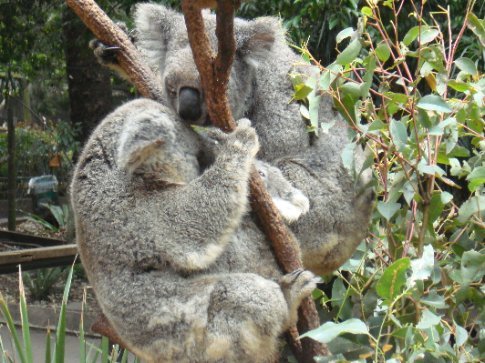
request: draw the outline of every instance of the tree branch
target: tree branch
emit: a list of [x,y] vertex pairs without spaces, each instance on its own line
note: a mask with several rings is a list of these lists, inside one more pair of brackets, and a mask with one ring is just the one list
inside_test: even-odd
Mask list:
[[[234,13],[240,2],[229,0],[217,0],[216,33],[218,40],[218,53],[215,57],[205,29],[200,5],[197,1],[189,0],[182,0],[182,6],[189,39],[195,62],[199,72],[209,116],[214,124],[224,130],[229,131],[234,129],[236,125],[231,112],[227,94],[227,86],[236,48],[236,44],[234,36]],[[253,168],[250,179],[251,203],[252,208],[257,214],[266,235],[271,242],[277,260],[284,272],[290,272],[303,267],[298,243],[292,233],[288,230],[256,170]],[[327,347],[310,339],[298,340],[298,331],[294,327],[289,330],[288,339],[294,353],[300,362],[314,362],[313,357],[319,355],[328,355]],[[304,332],[319,327],[319,319],[314,302],[311,298],[307,298],[300,306],[298,327]]]

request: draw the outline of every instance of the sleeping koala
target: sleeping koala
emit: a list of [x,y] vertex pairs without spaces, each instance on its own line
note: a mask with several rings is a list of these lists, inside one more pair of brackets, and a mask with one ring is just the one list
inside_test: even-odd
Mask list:
[[[328,133],[321,131],[319,137],[311,137],[299,112],[300,104],[291,101],[294,91],[288,74],[295,73],[310,74],[311,67],[297,65],[300,59],[287,45],[284,30],[278,18],[265,17],[249,21],[235,18],[236,55],[227,89],[234,119],[249,118],[258,135],[261,147],[256,157],[280,169],[286,179],[309,198],[309,212],[292,224],[291,228],[300,242],[305,267],[319,274],[329,273],[349,258],[359,243],[365,236],[373,205],[373,191],[369,183],[369,176],[355,180],[352,174],[342,165],[341,154],[349,139],[347,125],[333,109],[331,100],[322,97],[319,113],[320,123],[335,123]],[[207,113],[199,77],[188,40],[184,19],[182,15],[161,5],[146,3],[137,5],[134,12],[136,45],[157,77],[164,94],[164,103],[189,124],[203,125],[207,124]],[[205,12],[204,18],[211,44],[216,50],[215,16]],[[99,58],[106,60],[104,46],[98,42],[95,47]],[[362,151],[355,154],[357,170],[362,165],[364,157]]]
[[[127,346],[136,354],[149,362],[269,362],[274,358],[279,335],[295,322],[298,304],[315,288],[316,278],[310,271],[298,270],[286,275],[281,274],[268,242],[246,212],[249,173],[259,146],[255,131],[246,120],[240,121],[236,130],[228,135],[213,129],[210,134],[217,139],[218,147],[213,164],[201,173],[197,156],[201,148],[201,139],[166,107],[153,101],[140,99],[123,105],[105,118],[90,137],[76,165],[70,191],[81,259],[103,312]],[[267,175],[266,182],[277,198],[290,198],[289,215],[293,218],[306,212],[308,203],[302,194],[286,182],[277,182],[280,174],[261,162],[259,169]]]

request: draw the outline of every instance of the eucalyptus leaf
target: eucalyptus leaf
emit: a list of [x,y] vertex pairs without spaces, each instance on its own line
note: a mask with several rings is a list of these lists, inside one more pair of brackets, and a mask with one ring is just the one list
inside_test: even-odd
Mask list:
[[467,251],[462,255],[461,264],[461,275],[465,283],[468,283],[481,280],[485,273],[485,254],[473,250],[471,251]]
[[342,65],[346,65],[351,63],[359,54],[362,47],[360,40],[357,38],[353,40],[349,43],[349,44],[337,57],[335,62]]
[[382,216],[388,221],[390,221],[394,214],[400,209],[401,209],[401,204],[399,203],[389,202],[379,201],[377,204],[377,209]]
[[425,309],[423,312],[420,320],[416,327],[417,328],[422,330],[431,328],[432,327],[439,324],[441,320],[441,317],[432,313],[429,309]]
[[459,69],[467,74],[474,76],[478,73],[478,71],[475,64],[471,59],[465,57],[461,57],[463,58],[456,59],[454,63]]
[[462,223],[466,222],[468,220],[475,214],[485,211],[485,196],[473,196],[461,205],[458,212],[458,221]]
[[389,126],[390,133],[392,137],[392,139],[398,150],[401,151],[406,147],[408,137],[406,127],[402,122],[392,119]]
[[337,34],[336,39],[337,44],[341,43],[342,41],[343,40],[347,38],[352,36],[355,32],[355,30],[351,27],[349,27],[344,29]]
[[428,95],[423,97],[418,101],[417,106],[419,108],[430,111],[443,112],[447,113],[452,112],[451,108],[448,105],[440,96],[436,95]]
[[391,300],[398,296],[402,291],[402,289],[406,282],[406,274],[411,264],[409,258],[401,258],[386,268],[383,274],[376,284],[376,290],[379,296],[385,299],[389,299]]
[[411,260],[411,268],[412,272],[411,276],[408,280],[408,286],[413,286],[417,280],[425,280],[430,277],[434,267],[434,251],[432,245],[425,245],[423,251],[423,256],[417,259]]
[[368,334],[368,328],[366,324],[362,321],[358,319],[350,319],[339,323],[327,322],[318,328],[310,331],[302,335],[301,334],[301,338],[309,337],[322,343],[328,343],[334,339],[338,336],[345,333],[352,334]]

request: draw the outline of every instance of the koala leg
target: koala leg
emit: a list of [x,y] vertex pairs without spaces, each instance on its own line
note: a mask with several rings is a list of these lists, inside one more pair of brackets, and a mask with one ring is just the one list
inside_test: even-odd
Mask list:
[[[289,317],[288,293],[277,283],[252,273],[201,275],[191,278],[184,278],[168,272],[153,271],[148,273],[134,276],[127,272],[120,272],[105,281],[97,290],[104,312],[122,338],[137,355],[150,362],[188,362],[192,363],[225,362],[270,362],[277,351],[279,337],[286,328]],[[295,290],[290,287],[300,286],[301,278],[296,278],[293,282],[289,281],[286,290]],[[136,293],[130,293],[126,290],[132,286],[136,286]],[[293,299],[299,299],[298,292]]]

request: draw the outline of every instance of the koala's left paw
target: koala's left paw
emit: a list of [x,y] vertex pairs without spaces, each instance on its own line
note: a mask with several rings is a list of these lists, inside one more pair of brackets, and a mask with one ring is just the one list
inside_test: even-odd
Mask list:
[[92,39],[89,43],[89,47],[92,49],[95,56],[99,63],[106,66],[117,64],[116,54],[120,49],[119,47],[109,46],[106,45],[97,39]]

